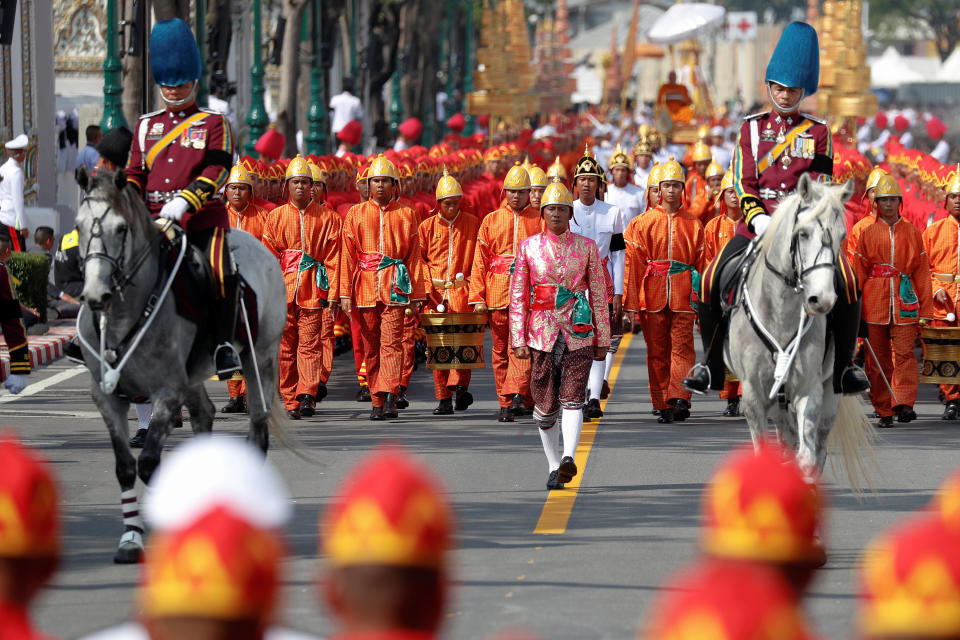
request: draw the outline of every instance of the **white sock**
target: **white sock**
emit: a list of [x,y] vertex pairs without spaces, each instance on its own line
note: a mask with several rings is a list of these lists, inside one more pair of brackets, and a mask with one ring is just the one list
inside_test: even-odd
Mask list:
[[609,381],[610,374],[615,356],[617,354],[608,352],[605,358],[604,365],[605,365],[604,372],[604,380]]
[[553,471],[559,468],[560,460],[558,452],[560,437],[560,430],[556,425],[548,429],[538,429],[542,443],[548,462],[549,467],[548,471]]
[[583,421],[583,414],[581,409],[562,409],[561,426],[563,434],[563,457],[574,457],[579,442]]
[[589,380],[589,399],[599,399],[601,394],[604,377],[605,363],[602,361],[593,361],[591,365]]
[[135,403],[135,407],[138,420],[138,429],[148,429],[150,420],[152,413],[152,402],[146,402],[144,403]]

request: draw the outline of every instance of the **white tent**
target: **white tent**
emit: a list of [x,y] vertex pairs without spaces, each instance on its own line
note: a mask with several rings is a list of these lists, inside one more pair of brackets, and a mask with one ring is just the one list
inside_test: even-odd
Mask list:
[[945,82],[949,82],[960,83],[960,47],[956,47],[954,50],[943,63],[936,75],[934,79]]
[[926,78],[909,65],[894,47],[888,47],[881,56],[870,62],[871,74],[871,86],[879,88],[896,88],[905,83],[924,81]]
[[576,66],[574,73],[576,80],[577,88],[571,98],[574,103],[584,102],[592,104],[600,104],[603,94],[603,79],[599,74],[604,71],[599,65],[595,68],[589,68],[585,65],[581,64]]

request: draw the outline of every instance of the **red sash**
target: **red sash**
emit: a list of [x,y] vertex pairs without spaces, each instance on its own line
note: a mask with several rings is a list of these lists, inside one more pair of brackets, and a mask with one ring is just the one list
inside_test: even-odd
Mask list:
[[501,255],[497,255],[492,257],[488,266],[489,271],[492,273],[509,275],[511,267],[514,261],[514,255],[503,254]]
[[900,275],[899,271],[890,265],[881,263],[875,263],[870,266],[869,277],[873,278],[882,277],[896,277]]
[[533,299],[531,307],[532,310],[552,310],[556,309],[557,284],[539,284],[533,286]]
[[297,273],[298,271],[303,252],[300,250],[282,250],[280,259],[282,270],[284,274],[291,273]]
[[644,277],[645,278],[649,276],[668,276],[671,265],[671,260],[652,260],[648,261]]
[[371,271],[379,271],[379,266],[383,257],[383,254],[376,252],[361,252],[359,255],[359,267],[361,271],[371,272]]

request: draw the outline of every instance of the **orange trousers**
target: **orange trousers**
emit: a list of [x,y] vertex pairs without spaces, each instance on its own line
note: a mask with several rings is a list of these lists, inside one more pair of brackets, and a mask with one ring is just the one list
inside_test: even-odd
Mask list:
[[742,395],[740,382],[732,382],[726,381],[724,387],[718,394],[721,399],[733,399],[738,398]]
[[647,349],[647,361],[649,384],[652,403],[655,409],[662,410],[670,407],[669,401],[675,399],[690,400],[692,394],[682,386],[681,382],[695,362],[695,353],[693,333],[694,322],[696,317],[695,313],[679,313],[665,309],[658,312],[645,312],[643,328]]
[[364,360],[366,365],[367,379],[373,406],[383,406],[386,393],[396,393],[400,384],[403,364],[403,354],[404,306],[387,306],[379,302],[375,307],[363,308],[359,309],[360,330],[363,336]]
[[[891,386],[896,397],[896,405],[914,406],[918,388],[918,364],[914,350],[914,344],[917,333],[917,324],[902,325],[888,324],[882,325],[868,324],[868,336],[882,370]],[[894,416],[894,402],[888,389],[876,367],[866,369],[871,386],[869,395],[874,408],[881,417]]]
[[489,325],[491,330],[492,346],[492,361],[491,365],[494,373],[495,385],[500,406],[505,407],[510,405],[514,394],[519,393],[523,394],[527,403],[532,403],[532,395],[530,391],[530,381],[531,361],[516,358],[510,346],[509,323],[508,311],[503,309],[489,311]]
[[281,396],[287,409],[299,408],[298,396],[305,395],[315,396],[321,381],[322,369],[322,310],[301,308],[294,303],[288,303],[286,326],[281,339],[279,354],[279,383]]
[[244,396],[246,393],[246,385],[245,380],[231,380],[233,379],[227,381],[227,386],[230,399],[231,398],[238,398]]
[[455,388],[458,386],[469,387],[472,374],[472,370],[468,369],[456,369],[452,370],[433,370],[435,389],[435,395],[438,400],[453,398]]
[[330,308],[322,309],[321,318],[322,323],[320,335],[321,345],[320,380],[324,385],[328,382],[332,371],[335,340],[334,326],[336,317]]
[[362,325],[360,321],[360,309],[356,307],[352,307],[349,315],[352,345],[356,372],[360,386],[367,386],[366,369],[364,365],[364,353],[362,329]]
[[414,314],[408,316],[404,315],[403,324],[403,360],[400,385],[409,388],[411,378],[415,368],[415,354],[416,334],[418,323],[416,315]]
[[[955,385],[941,384],[939,387],[943,394],[946,402],[960,400],[960,385]],[[954,327],[958,326],[958,321],[948,322],[944,320],[933,320],[930,325],[937,327]]]

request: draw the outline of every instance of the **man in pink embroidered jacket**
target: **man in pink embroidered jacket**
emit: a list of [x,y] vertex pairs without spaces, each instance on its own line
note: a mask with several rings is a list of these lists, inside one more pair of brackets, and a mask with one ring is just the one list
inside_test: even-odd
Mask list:
[[[560,489],[577,474],[574,457],[583,421],[582,409],[592,361],[603,361],[611,342],[604,270],[596,245],[592,240],[568,230],[574,207],[570,193],[561,182],[554,182],[547,187],[541,199],[541,212],[546,230],[529,237],[519,245],[510,288],[509,316],[511,345],[518,359],[531,359],[531,392],[535,403],[534,419],[538,425],[549,468],[548,489]],[[563,434],[563,456],[558,453],[561,430]],[[562,411],[561,429],[554,428]]]

